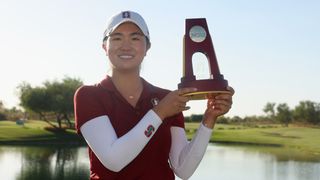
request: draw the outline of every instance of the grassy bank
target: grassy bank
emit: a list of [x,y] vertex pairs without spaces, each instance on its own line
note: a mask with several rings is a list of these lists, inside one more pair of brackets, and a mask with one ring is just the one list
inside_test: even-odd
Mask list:
[[[211,142],[220,143],[225,143],[235,145],[247,145],[245,147],[251,150],[268,153],[271,153],[281,160],[286,160],[290,159],[299,160],[316,161],[320,161],[320,128],[302,127],[292,125],[288,127],[283,127],[279,125],[263,125],[252,128],[246,127],[239,125],[224,125],[218,124],[215,128],[213,135],[211,138]],[[199,124],[195,123],[187,123],[186,126],[188,137],[190,138],[195,131]]]
[[82,144],[83,142],[75,132],[74,130],[67,130],[63,132],[55,132],[49,131],[44,128],[48,126],[48,124],[42,121],[37,121],[29,120],[23,125],[18,125],[14,122],[10,121],[0,121],[0,144],[61,144],[65,143],[72,144]]
[[[292,159],[297,160],[316,161],[320,161],[320,128],[302,127],[295,126],[283,127],[279,125],[263,125],[252,128],[239,125],[225,125],[217,124],[210,142],[228,144],[233,146],[236,145],[254,151],[267,153],[271,153],[281,160],[288,160]],[[34,121],[30,120],[22,126],[10,121],[0,121],[0,144],[66,144],[84,144],[74,130],[67,130],[64,132],[57,133],[46,130],[45,127],[49,125],[42,121]],[[191,138],[194,134],[199,125],[198,123],[186,123],[186,129],[188,138]]]

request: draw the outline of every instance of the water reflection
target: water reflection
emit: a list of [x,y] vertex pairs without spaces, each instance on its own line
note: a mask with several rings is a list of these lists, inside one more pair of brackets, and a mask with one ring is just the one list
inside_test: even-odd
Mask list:
[[194,174],[189,180],[210,180],[214,179],[225,180],[292,180],[320,180],[320,162],[308,162],[288,160],[289,161],[278,161],[277,157],[270,154],[262,153],[258,151],[251,151],[243,147],[232,147],[216,145],[209,146],[203,160]]
[[[89,172],[87,159],[84,152],[85,148],[69,147],[14,147],[6,146],[0,148],[0,175],[3,177],[4,174],[9,174],[8,179],[17,180],[44,180],[42,179],[51,180],[77,180],[88,179],[88,174]],[[85,158],[85,161],[81,160],[81,158]]]
[[[259,151],[253,151],[243,147],[235,147],[216,145],[211,145],[208,148],[203,160],[200,164],[199,167],[190,180],[210,180],[214,179],[225,180],[311,180],[320,180],[320,162],[309,162],[279,159],[275,156]],[[89,176],[89,162],[86,147],[71,147],[67,146],[61,147],[44,147],[38,146],[34,147],[4,146],[0,146],[0,174],[1,180],[4,176],[6,180],[84,180],[88,180]]]

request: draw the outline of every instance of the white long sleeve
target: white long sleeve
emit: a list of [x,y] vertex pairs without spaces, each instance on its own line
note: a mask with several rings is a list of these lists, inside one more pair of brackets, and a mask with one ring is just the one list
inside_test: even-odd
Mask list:
[[162,121],[159,117],[153,110],[149,110],[146,114],[140,121],[137,125],[124,135],[120,137],[117,136],[108,116],[103,116],[97,117],[87,122],[80,127],[80,130],[83,136],[87,143],[98,158],[105,167],[113,171],[118,172],[130,163],[142,150],[149,141],[156,131],[160,125],[161,125]]
[[205,152],[211,136],[213,130],[206,127],[201,123],[201,124],[191,142],[188,142],[186,136],[184,129],[179,127],[171,127],[172,143],[169,158],[170,156],[170,161],[172,168],[177,176],[183,179],[188,179],[194,172],[202,159]]

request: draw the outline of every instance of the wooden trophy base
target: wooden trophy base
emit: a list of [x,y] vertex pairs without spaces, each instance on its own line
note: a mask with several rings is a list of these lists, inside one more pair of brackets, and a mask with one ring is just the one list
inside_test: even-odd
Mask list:
[[187,96],[191,99],[189,100],[200,100],[213,98],[218,95],[221,94],[230,93],[227,89],[228,84],[227,80],[219,79],[220,80],[212,79],[202,79],[204,80],[200,80],[186,81],[179,84],[178,85],[178,89],[183,88],[192,87],[197,88],[197,91],[196,92],[184,94],[183,96]]

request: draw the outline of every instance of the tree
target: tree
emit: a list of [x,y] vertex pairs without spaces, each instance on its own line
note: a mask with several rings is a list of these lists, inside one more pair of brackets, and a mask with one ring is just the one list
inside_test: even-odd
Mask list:
[[45,121],[49,124],[54,127],[56,127],[54,124],[49,121],[46,117],[46,113],[50,112],[50,104],[49,97],[44,87],[38,87],[32,88],[30,84],[23,82],[18,88],[20,92],[20,106],[21,106],[27,111],[35,112],[39,115],[39,119]]
[[230,121],[233,123],[239,123],[243,121],[243,119],[241,117],[237,116],[233,116]]
[[26,110],[38,113],[40,117],[40,119],[44,120],[54,127],[58,128],[47,119],[48,114],[54,114],[59,128],[62,128],[62,120],[65,120],[68,124],[70,128],[71,126],[70,117],[73,113],[73,96],[77,88],[84,84],[78,79],[73,79],[69,77],[65,77],[62,81],[63,82],[55,81],[52,82],[48,81],[45,82],[43,87],[37,87],[33,88],[30,84],[24,82],[18,87],[20,94],[20,105]]
[[203,114],[192,114],[190,117],[191,121],[194,122],[201,122],[203,118]]
[[5,114],[5,109],[2,101],[0,101],[0,120],[6,120],[7,118]]
[[11,109],[6,109],[6,113],[5,113],[8,120],[14,120],[12,121],[21,120],[23,117],[24,119],[24,114],[21,109],[17,109],[16,107],[12,107]]
[[81,86],[83,84],[80,80],[76,79],[73,79],[69,77],[66,77],[60,82],[57,81],[51,82],[48,81],[44,83],[46,88],[49,99],[50,104],[49,106],[51,111],[55,112],[57,122],[58,122],[59,127],[61,127],[62,120],[64,120],[68,123],[69,127],[71,127],[70,116],[74,112],[73,99],[74,94],[77,88]]
[[229,124],[230,120],[231,119],[225,116],[220,116],[219,118],[218,116],[217,123],[224,124]]
[[6,108],[3,104],[1,100],[0,103],[0,120],[11,120],[15,121],[24,117],[24,116],[23,112],[19,109],[15,108],[17,107],[13,107],[10,109]]
[[287,128],[289,126],[287,125],[291,122],[292,118],[291,112],[287,104],[286,103],[282,103],[277,106],[277,111],[276,118],[279,122],[283,123]]
[[275,116],[275,107],[276,103],[272,103],[268,102],[265,106],[263,110],[272,120]]
[[294,118],[296,121],[312,123],[313,124],[319,124],[320,122],[320,104],[310,101],[300,101],[298,106],[295,107],[293,114]]

